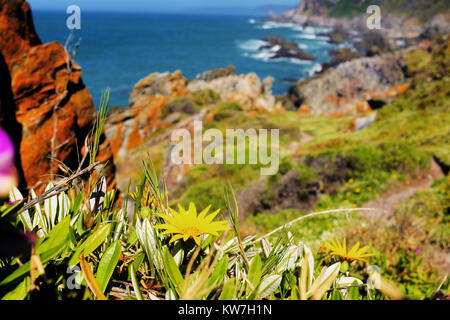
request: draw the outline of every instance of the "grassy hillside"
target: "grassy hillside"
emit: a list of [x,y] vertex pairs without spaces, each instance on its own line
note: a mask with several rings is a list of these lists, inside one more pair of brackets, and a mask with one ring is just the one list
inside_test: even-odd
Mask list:
[[[255,113],[219,105],[214,120],[207,126],[221,129],[230,128],[280,128],[280,172],[274,176],[260,178],[258,166],[244,165],[238,166],[199,166],[189,170],[181,190],[177,191],[180,201],[185,205],[192,201],[203,206],[210,204],[215,208],[224,208],[223,189],[228,179],[241,195],[241,203],[252,204],[244,206],[246,219],[242,222],[243,234],[264,234],[311,211],[359,207],[371,200],[379,198],[393,188],[405,188],[412,184],[418,172],[429,170],[431,159],[435,156],[446,164],[450,163],[449,143],[450,131],[450,79],[449,75],[450,59],[449,41],[440,39],[441,45],[431,53],[418,49],[411,50],[406,55],[407,75],[412,87],[404,95],[377,111],[377,122],[367,129],[357,132],[348,130],[354,117],[349,116],[336,119],[320,116],[304,115],[291,111],[274,114],[261,112]],[[437,234],[434,240],[423,240],[423,246],[428,248],[429,252],[446,248],[442,241],[450,236],[448,216],[450,184],[448,178],[436,182],[430,189],[426,189],[409,202],[405,202],[394,217],[402,216],[407,208],[414,207],[414,213],[404,223],[417,225],[418,221],[425,220],[426,226],[414,229],[427,230],[432,234]],[[292,226],[290,230],[296,239],[307,242],[318,250],[329,236],[350,234],[355,238],[355,226],[362,223],[360,214],[347,214],[336,213],[308,219]],[[401,273],[398,260],[410,250],[407,238],[402,238],[396,242],[400,248],[394,255],[386,245],[387,240],[379,235],[363,239],[383,251],[383,265],[393,268],[393,279]],[[435,264],[419,257],[428,267],[421,271],[425,277],[437,276]],[[423,297],[433,281],[427,278],[422,284],[424,289],[415,293],[419,297]],[[380,230],[391,230],[386,226],[380,226]],[[286,198],[292,200],[286,204]]]
[[322,6],[328,9],[328,15],[334,17],[353,16],[360,15],[366,12],[367,7],[371,5],[378,5],[387,12],[406,17],[415,17],[424,22],[426,21],[436,14],[447,11],[450,6],[450,1],[446,0],[441,1],[437,0],[427,1],[429,0],[389,0],[391,1],[383,0],[342,0],[338,1],[322,0],[318,0]]

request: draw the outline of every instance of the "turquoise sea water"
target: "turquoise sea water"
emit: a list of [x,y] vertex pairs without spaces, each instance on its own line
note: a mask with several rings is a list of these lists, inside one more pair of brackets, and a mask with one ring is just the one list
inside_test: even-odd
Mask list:
[[[136,82],[150,73],[181,70],[186,78],[192,78],[205,71],[234,64],[237,73],[255,72],[259,77],[273,76],[276,80],[273,87],[274,94],[285,94],[291,83],[282,79],[298,79],[307,77],[315,70],[320,69],[320,64],[331,59],[327,52],[334,47],[327,43],[327,38],[317,35],[325,30],[310,28],[303,28],[290,24],[280,24],[262,21],[257,17],[152,14],[102,13],[87,12],[81,15],[81,29],[74,32],[74,42],[81,38],[76,60],[83,69],[83,79],[96,102],[100,100],[101,93],[107,86],[111,88],[110,106],[126,106],[131,92]],[[53,12],[35,11],[33,15],[37,31],[43,42],[57,41],[64,45],[70,32],[66,26],[67,13],[63,12]],[[279,35],[286,39],[298,42],[301,48],[315,56],[317,60],[312,62],[289,59],[270,60],[271,52],[257,50],[265,43],[261,40],[268,35]]]

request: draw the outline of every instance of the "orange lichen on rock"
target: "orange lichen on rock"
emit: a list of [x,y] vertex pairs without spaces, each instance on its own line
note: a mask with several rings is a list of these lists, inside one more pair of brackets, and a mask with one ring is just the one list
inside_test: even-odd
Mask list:
[[253,106],[253,98],[247,93],[240,91],[235,91],[237,92],[233,92],[228,98],[227,101],[236,103],[240,105],[245,109],[251,109]]
[[298,112],[302,115],[308,115],[309,113],[309,109],[308,105],[304,104],[302,104],[298,110]]
[[182,72],[178,69],[177,71],[170,75],[171,93],[171,97],[183,96],[184,95],[190,95],[191,93],[187,88],[187,79],[182,76]]
[[[3,54],[9,70],[11,81],[11,88],[15,105],[9,105],[4,108],[14,108],[17,120],[22,125],[22,139],[20,143],[21,164],[27,186],[32,187],[40,183],[37,192],[41,191],[52,175],[58,172],[58,163],[51,156],[62,162],[71,169],[75,169],[78,165],[78,161],[84,141],[91,128],[96,115],[96,111],[92,98],[84,84],[81,78],[81,69],[70,57],[62,45],[55,42],[42,44],[34,29],[29,5],[26,1],[18,0],[0,0],[0,50]],[[111,150],[108,146],[109,142],[103,139],[104,147],[100,149],[99,159],[108,159],[110,166],[105,174],[114,176],[114,169]]]
[[354,106],[357,113],[363,113],[363,114],[371,112],[372,110],[370,106],[367,101],[363,100],[359,100]]
[[395,86],[396,92],[397,90],[397,95],[401,95],[405,92],[410,88],[410,84],[411,83],[407,82],[406,83]]
[[334,111],[332,111],[327,113],[327,117],[334,118],[342,118],[344,116],[344,112]]
[[217,110],[213,110],[215,109],[212,110],[206,114],[205,118],[205,122],[208,123],[212,123],[214,121],[214,117],[217,112]]
[[353,119],[350,125],[349,126],[348,130],[352,132],[356,131],[355,130],[357,119]]
[[410,88],[410,83],[408,82],[402,84],[393,86],[386,92],[386,96],[389,97],[395,97],[401,95],[407,90]]

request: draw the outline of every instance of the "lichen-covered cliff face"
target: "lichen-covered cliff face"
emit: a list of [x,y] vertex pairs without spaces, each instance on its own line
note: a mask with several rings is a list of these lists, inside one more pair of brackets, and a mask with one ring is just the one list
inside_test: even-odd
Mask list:
[[[29,4],[22,0],[0,0],[0,52],[4,58],[5,65],[2,69],[2,79],[10,88],[10,95],[2,99],[1,110],[2,125],[16,121],[12,128],[16,145],[19,150],[21,167],[23,171],[24,185],[41,189],[50,178],[51,174],[55,174],[59,171],[57,162],[49,158],[53,156],[73,169],[78,165],[78,156],[82,154],[82,146],[95,118],[96,112],[93,100],[81,78],[81,68],[70,57],[63,46],[57,43],[42,44],[34,28]],[[114,178],[114,167],[108,141],[103,138],[98,160],[108,160],[110,164],[107,171],[110,185]]]

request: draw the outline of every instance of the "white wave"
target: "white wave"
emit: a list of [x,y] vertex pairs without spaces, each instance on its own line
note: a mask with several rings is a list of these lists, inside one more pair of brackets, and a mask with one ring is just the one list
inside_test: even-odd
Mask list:
[[261,26],[258,27],[261,29],[266,29],[287,28],[298,31],[302,31],[303,29],[304,28],[300,25],[293,23],[288,23],[274,22],[271,21],[263,23]]
[[265,61],[265,62],[272,61],[274,61],[270,59],[275,55],[272,54],[274,53],[267,50],[263,50],[259,52],[254,54],[248,55],[251,57],[255,59]]
[[315,40],[323,41],[327,41],[330,39],[326,36],[319,36],[315,34],[307,34],[303,33],[295,36],[295,37],[300,39]]
[[276,52],[281,49],[281,46],[277,45],[274,46],[269,49],[268,50],[272,52]]
[[311,27],[312,26],[307,26],[304,30],[305,33],[310,34],[315,34],[316,32],[315,33],[315,28]]
[[333,28],[325,27],[314,27],[315,33],[325,33],[329,32],[333,30]]
[[265,41],[256,39],[249,39],[251,40],[241,41],[237,41],[237,43],[238,47],[246,51],[258,51],[261,47],[266,45],[269,44]]
[[318,63],[315,63],[311,69],[310,69],[308,73],[310,77],[315,76],[313,75],[317,72],[320,72],[322,69],[322,65]]
[[302,43],[298,43],[299,47],[304,50],[307,49],[308,49],[308,45]]
[[255,24],[256,22],[256,20],[254,19],[249,19],[248,23],[249,22],[251,24]]
[[283,61],[288,62],[294,64],[301,65],[310,64],[313,62],[309,60],[304,60],[293,58],[280,58],[278,59],[273,60],[276,61]]

